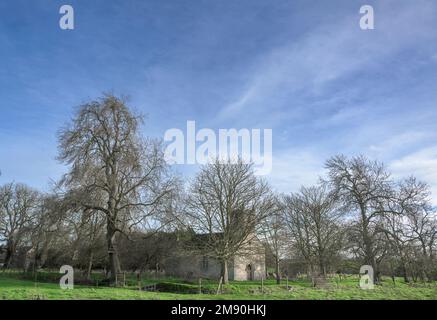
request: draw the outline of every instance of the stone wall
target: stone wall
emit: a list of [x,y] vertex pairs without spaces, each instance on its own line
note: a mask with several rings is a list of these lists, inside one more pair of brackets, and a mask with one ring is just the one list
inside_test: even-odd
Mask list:
[[236,256],[234,260],[234,280],[240,281],[255,280],[260,280],[266,278],[265,273],[266,275],[265,262],[265,256],[261,254],[247,254],[243,256]]
[[[166,275],[174,276],[184,278],[199,278],[214,279],[219,280],[221,273],[221,269],[222,267],[220,262],[213,258],[196,255],[186,255],[188,256],[183,256],[168,258],[165,264],[164,268]],[[230,261],[228,267],[229,279],[233,279],[234,275],[234,270],[233,263],[234,262]]]

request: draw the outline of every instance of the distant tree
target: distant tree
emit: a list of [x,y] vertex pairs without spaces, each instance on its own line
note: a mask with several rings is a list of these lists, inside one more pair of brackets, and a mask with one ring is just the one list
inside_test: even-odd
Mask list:
[[287,238],[286,228],[283,208],[278,198],[276,201],[277,205],[277,209],[270,215],[265,218],[260,224],[260,230],[261,238],[267,246],[274,260],[276,280],[277,284],[280,284],[281,280],[281,269],[280,271],[281,260],[287,256],[289,242]]
[[23,184],[10,183],[0,187],[0,242],[6,242],[6,254],[4,268],[9,268],[12,262],[17,249],[23,239],[29,235],[33,226],[40,199],[39,193],[35,190]]
[[249,244],[256,235],[256,231],[262,221],[272,214],[276,209],[274,198],[267,183],[254,175],[252,165],[244,163],[240,160],[236,162],[218,160],[202,167],[191,186],[186,208],[187,225],[196,233],[206,235],[192,248],[217,259],[222,262],[222,275],[224,283],[228,283],[228,261],[238,252],[243,254],[244,248],[250,248]]
[[122,248],[120,258],[129,270],[143,272],[149,270],[153,270],[158,271],[165,267],[166,260],[168,257],[175,256],[181,252],[182,248],[177,240],[177,232],[172,232],[170,233],[158,231],[159,232],[135,232],[130,235],[130,240],[124,237],[120,238],[120,248]]
[[328,267],[332,264],[333,258],[337,256],[343,248],[345,231],[343,219],[345,213],[335,193],[328,190],[325,185],[306,188],[302,187],[299,193],[284,197],[285,218],[292,243],[303,258],[309,267],[309,272],[318,274],[326,277]]
[[134,114],[126,105],[124,100],[111,95],[106,95],[99,100],[86,103],[79,108],[72,122],[60,131],[59,138],[60,160],[71,166],[70,171],[64,178],[63,183],[68,191],[71,203],[84,209],[103,214],[106,220],[106,239],[112,282],[120,270],[120,266],[115,242],[117,233],[123,233],[130,228],[151,219],[158,221],[159,205],[166,196],[170,194],[174,185],[164,158],[160,142],[148,139],[142,139],[139,133],[139,126],[142,122],[142,118]]
[[27,270],[31,267],[37,269],[45,266],[50,250],[56,245],[59,238],[66,235],[65,231],[62,228],[65,217],[65,211],[63,207],[61,199],[55,194],[47,194],[42,196],[39,206],[38,206],[32,226],[29,239],[29,249],[26,253],[26,257],[24,265],[24,269]]
[[105,234],[106,218],[98,210],[86,209],[82,207],[67,208],[65,220],[64,220],[70,230],[69,245],[71,252],[71,265],[80,267],[86,270],[87,278],[90,279],[96,253],[101,247],[101,241]]
[[421,274],[417,275],[424,280],[432,278],[431,274],[435,260],[434,248],[437,237],[437,222],[436,217],[429,200],[430,193],[429,186],[413,177],[411,177],[398,183],[392,198],[387,200],[385,204],[387,213],[385,217],[384,231],[391,246],[399,258],[405,281],[409,281],[408,274],[412,275],[415,270]]

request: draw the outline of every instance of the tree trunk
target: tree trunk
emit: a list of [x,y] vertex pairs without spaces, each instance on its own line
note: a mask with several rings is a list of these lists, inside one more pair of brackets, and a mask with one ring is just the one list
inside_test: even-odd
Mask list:
[[91,276],[93,264],[93,253],[92,249],[90,253],[89,260],[87,274],[87,279],[90,280],[91,280]]
[[223,282],[224,284],[228,284],[229,283],[228,268],[228,263],[227,259],[224,259],[222,265],[222,272]]
[[281,281],[280,270],[279,258],[276,255],[275,259],[276,277],[276,283],[279,285]]
[[39,261],[39,267],[44,268],[45,265],[49,255],[49,249],[50,239],[45,238],[47,239],[43,242],[43,246],[41,250],[41,253]]
[[117,273],[120,272],[120,266],[117,253],[115,244],[115,240],[116,230],[113,224],[108,217],[107,226],[107,236],[106,234],[107,242],[108,253],[109,263],[110,274],[109,278],[112,283],[115,283]]
[[401,262],[402,266],[402,271],[405,283],[409,283],[410,282],[408,277],[406,265],[404,261]]
[[378,267],[375,259],[375,255],[373,251],[373,241],[370,236],[368,228],[369,220],[367,217],[364,205],[361,205],[362,231],[362,235],[364,246],[365,258],[365,264],[369,265],[373,268],[374,280],[374,284],[379,283],[380,277]]
[[9,242],[8,240],[6,251],[5,262],[3,267],[4,269],[8,269],[10,266],[12,262],[13,257],[15,253],[15,246],[14,242],[10,240]]
[[373,267],[375,271],[374,272],[374,284],[380,284],[381,282],[381,273],[379,269],[379,267],[376,263]]
[[321,259],[320,258],[319,265],[320,271],[320,275],[324,278],[326,278],[326,268],[323,260]]

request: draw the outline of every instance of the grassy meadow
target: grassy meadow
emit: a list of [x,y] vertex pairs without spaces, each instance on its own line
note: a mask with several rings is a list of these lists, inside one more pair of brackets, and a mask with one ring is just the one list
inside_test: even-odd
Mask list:
[[402,279],[396,279],[395,283],[389,278],[383,278],[382,284],[377,286],[372,290],[363,290],[359,288],[359,276],[336,277],[330,278],[327,288],[313,288],[311,282],[304,278],[288,282],[288,290],[284,280],[279,286],[274,280],[238,282],[234,281],[223,287],[222,293],[217,294],[218,282],[203,279],[200,294],[198,281],[187,281],[173,278],[141,279],[141,286],[156,285],[156,291],[152,292],[139,290],[139,284],[134,275],[127,278],[125,287],[112,287],[101,285],[97,282],[92,285],[77,285],[71,290],[61,290],[56,280],[61,276],[56,273],[40,272],[32,278],[29,274],[24,274],[20,272],[0,272],[0,299],[13,300],[118,300],[196,300],[201,299],[231,300],[235,299],[248,300],[265,300],[269,299],[286,300],[351,300],[374,299],[378,300],[395,299],[402,299],[437,300],[437,283],[404,283]]

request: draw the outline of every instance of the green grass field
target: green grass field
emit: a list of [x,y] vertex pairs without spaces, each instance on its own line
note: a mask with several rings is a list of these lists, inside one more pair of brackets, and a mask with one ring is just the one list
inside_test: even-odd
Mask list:
[[[395,285],[388,278],[383,280],[382,284],[377,286],[372,290],[363,290],[359,288],[357,276],[351,276],[341,281],[337,278],[331,279],[329,288],[323,289],[313,288],[307,280],[289,281],[289,285],[292,289],[287,291],[285,283],[278,286],[274,280],[267,280],[262,287],[260,281],[242,282],[232,282],[225,287],[222,294],[215,294],[218,283],[213,281],[202,280],[202,294],[198,294],[199,288],[198,284],[171,278],[142,280],[142,285],[151,284],[157,284],[160,292],[150,292],[140,291],[132,282],[123,288],[116,288],[100,286],[91,286],[77,285],[71,290],[61,290],[58,283],[49,282],[41,280],[37,281],[25,279],[18,273],[0,273],[0,299],[13,299],[17,300],[30,299],[38,299],[61,300],[68,299],[91,300],[98,299],[111,300],[126,299],[130,300],[147,299],[151,300],[198,299],[224,299],[228,300],[237,299],[245,300],[284,299],[325,299],[329,300],[338,299],[344,300],[355,299],[437,299],[437,283],[425,283],[407,284],[398,279]],[[52,277],[60,277],[56,273]]]

